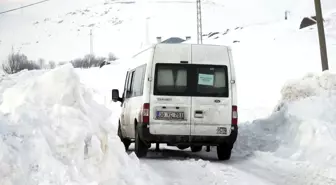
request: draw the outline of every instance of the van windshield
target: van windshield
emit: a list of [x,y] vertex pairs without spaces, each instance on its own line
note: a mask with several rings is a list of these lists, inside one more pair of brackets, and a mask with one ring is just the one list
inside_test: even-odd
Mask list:
[[207,65],[185,64],[156,64],[154,83],[154,95],[182,96],[188,96],[211,97],[229,97],[228,85],[228,81],[227,66],[221,65]]

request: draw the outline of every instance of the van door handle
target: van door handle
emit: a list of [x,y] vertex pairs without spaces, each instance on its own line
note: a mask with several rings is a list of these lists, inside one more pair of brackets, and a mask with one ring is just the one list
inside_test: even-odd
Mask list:
[[203,118],[204,117],[203,113],[204,112],[200,110],[196,110],[194,116],[196,118]]

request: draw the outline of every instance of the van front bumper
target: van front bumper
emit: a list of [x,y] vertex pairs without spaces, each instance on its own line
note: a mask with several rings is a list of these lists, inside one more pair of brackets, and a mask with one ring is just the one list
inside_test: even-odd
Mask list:
[[140,124],[138,125],[139,129],[139,133],[140,139],[148,144],[153,143],[165,143],[171,145],[202,145],[213,146],[217,146],[221,144],[234,144],[237,138],[238,132],[238,126],[236,125],[232,125],[231,135],[227,136],[202,136],[180,135],[154,135],[150,133],[149,128],[146,124]]

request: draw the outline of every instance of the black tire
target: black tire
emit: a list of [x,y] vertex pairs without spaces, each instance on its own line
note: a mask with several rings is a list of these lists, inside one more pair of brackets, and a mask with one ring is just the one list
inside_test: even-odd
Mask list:
[[220,144],[222,145],[217,146],[217,156],[219,160],[229,160],[231,157],[231,153],[233,146],[230,144]]
[[118,135],[125,147],[125,149],[127,152],[131,143],[131,140],[123,137],[122,135],[120,123],[118,126]]
[[139,131],[137,128],[135,131],[135,153],[139,159],[140,158],[146,157],[148,151],[148,147],[141,139],[139,135]]
[[202,150],[203,146],[191,146],[191,151],[194,152],[200,152]]

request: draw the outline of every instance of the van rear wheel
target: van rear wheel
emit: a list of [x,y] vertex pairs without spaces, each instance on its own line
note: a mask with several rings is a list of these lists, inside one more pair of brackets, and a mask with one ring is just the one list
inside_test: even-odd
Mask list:
[[148,147],[141,139],[139,135],[139,130],[140,129],[136,128],[135,135],[135,152],[138,158],[141,158],[146,156],[148,151]]
[[190,145],[177,145],[177,148],[181,150],[187,149],[189,146]]
[[217,147],[217,156],[219,160],[229,160],[231,157],[231,153],[233,146],[232,144],[222,144],[218,146]]
[[191,146],[191,151],[194,152],[200,152],[201,151],[203,146]]
[[125,149],[127,152],[131,143],[131,140],[123,137],[122,134],[121,127],[119,123],[118,128],[118,135],[125,147]]

